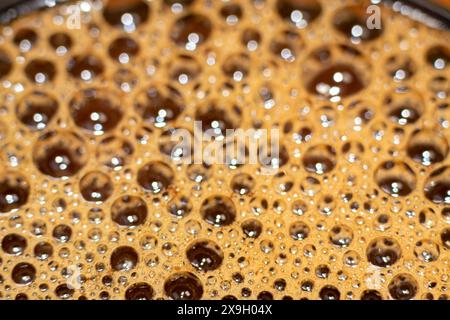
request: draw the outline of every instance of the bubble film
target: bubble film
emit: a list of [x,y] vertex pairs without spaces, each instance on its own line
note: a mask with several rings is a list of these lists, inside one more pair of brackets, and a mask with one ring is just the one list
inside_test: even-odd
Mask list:
[[[68,3],[27,15],[0,29],[0,299],[282,299],[367,300],[448,299],[450,266],[450,85],[450,33],[429,28],[379,5],[381,26],[377,30],[366,26],[368,2],[347,0],[216,0],[99,0]],[[182,131],[195,135],[194,121],[201,121],[203,131],[212,131],[218,140],[229,129],[279,129],[280,152],[269,159],[276,171],[268,176],[259,164],[239,163],[233,157],[222,163],[183,163],[176,160],[193,149],[175,149],[172,134]]]

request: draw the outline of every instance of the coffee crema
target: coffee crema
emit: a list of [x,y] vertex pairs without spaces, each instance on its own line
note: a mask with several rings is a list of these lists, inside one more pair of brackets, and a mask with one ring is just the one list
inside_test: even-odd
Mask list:
[[[81,10],[80,26],[67,25],[67,4],[29,14],[0,29],[0,162],[0,299],[322,299],[327,300],[448,299],[450,232],[450,89],[449,84],[450,34],[417,24],[381,6],[381,30],[366,28],[368,1],[281,0],[249,1],[156,0],[103,0]],[[182,129],[194,133],[194,121],[201,121],[203,131],[213,130],[218,138],[229,129],[280,129],[280,154],[271,154],[269,163],[276,171],[265,175],[260,164],[181,163],[174,158],[172,134]],[[176,150],[177,157],[192,150]]]

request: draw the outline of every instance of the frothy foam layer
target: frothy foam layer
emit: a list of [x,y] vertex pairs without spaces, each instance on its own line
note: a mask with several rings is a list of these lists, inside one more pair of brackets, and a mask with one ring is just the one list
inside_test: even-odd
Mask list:
[[[450,233],[450,164],[448,156],[450,131],[449,34],[424,27],[381,7],[382,29],[369,29],[365,24],[367,3],[362,1],[277,0],[233,1],[176,0],[152,1],[99,1],[80,8],[78,17],[65,5],[24,17],[1,30],[0,67],[0,162],[0,299],[11,299],[448,299]],[[213,129],[218,137],[230,129],[280,129],[280,153],[269,160],[276,170],[270,175],[264,175],[260,164],[182,164],[173,157],[171,135],[181,129],[194,133],[194,121],[201,121],[204,130]]]

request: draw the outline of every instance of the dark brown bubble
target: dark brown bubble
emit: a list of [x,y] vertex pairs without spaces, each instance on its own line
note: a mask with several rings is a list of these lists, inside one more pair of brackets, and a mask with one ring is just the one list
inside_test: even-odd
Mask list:
[[109,136],[100,141],[96,155],[98,162],[109,168],[116,170],[120,169],[124,166],[129,163],[129,158],[134,152],[134,148],[132,144],[127,140],[123,138],[115,136]]
[[42,130],[46,128],[57,112],[59,105],[57,100],[46,92],[38,91],[32,91],[24,96],[19,102],[16,107],[16,114],[19,120],[28,127],[33,130]]
[[170,78],[175,81],[179,82],[180,84],[185,85],[193,82],[198,79],[201,74],[202,70],[202,66],[196,58],[192,56],[188,55],[180,55],[171,62],[169,69]]
[[55,289],[55,295],[59,298],[65,300],[72,298],[75,292],[75,291],[73,288],[66,284],[60,284],[62,285],[58,285]]
[[165,5],[171,6],[175,4],[179,4],[183,6],[183,7],[187,7],[193,4],[196,0],[163,0]]
[[302,127],[297,130],[295,131],[297,132],[292,133],[292,137],[294,141],[298,144],[303,143],[310,141],[313,135],[313,133],[312,129],[306,126],[307,127]]
[[341,248],[347,247],[350,245],[353,239],[353,232],[351,228],[347,226],[342,224],[339,224],[332,227],[329,233],[329,241],[334,245],[338,247],[343,247]]
[[365,290],[361,295],[360,299],[363,300],[383,300],[383,298],[380,292],[376,290]]
[[295,240],[303,240],[307,238],[309,236],[310,232],[310,227],[305,223],[300,221],[296,221],[296,222],[291,223],[289,227],[289,235]]
[[414,123],[422,116],[423,112],[423,101],[420,95],[410,89],[401,88],[387,95],[384,101],[385,107],[387,111],[388,118],[395,123],[402,125],[406,125]]
[[[307,176],[306,178],[301,181],[300,188],[303,194],[309,195],[313,195],[317,194],[320,190],[321,186],[321,181],[316,178],[311,176]],[[292,208],[292,212],[297,215],[303,215],[307,209],[308,208],[307,204],[303,201],[302,200],[298,200],[293,203]]]
[[159,89],[151,85],[150,87],[139,92],[135,99],[134,105],[135,109],[144,121],[154,124],[156,127],[160,128],[177,119],[184,109],[184,103],[181,94],[175,89],[171,87],[166,87],[162,89]]
[[57,73],[56,68],[53,62],[43,59],[34,59],[27,64],[25,68],[25,74],[30,81],[40,84],[53,81]]
[[221,227],[229,225],[235,221],[236,215],[236,208],[232,200],[226,196],[218,195],[214,195],[204,200],[201,206],[200,211],[202,218],[208,223],[217,227]]
[[108,52],[110,56],[115,60],[121,63],[128,63],[130,59],[137,55],[140,49],[138,43],[131,38],[127,37],[119,37],[112,42],[109,47]]
[[432,172],[425,182],[424,191],[426,198],[431,201],[437,204],[450,204],[450,166],[444,166]]
[[341,52],[340,53],[345,55],[349,58],[351,58],[355,59],[363,57],[363,52],[354,46],[344,43],[342,43],[337,45],[337,49]]
[[[336,201],[333,196],[325,194],[326,195],[322,195],[320,201],[317,205],[317,207],[322,215],[328,216],[331,215],[336,206]],[[349,234],[344,230],[346,229],[343,224],[339,226],[343,228],[339,230],[339,228],[338,228],[333,231],[343,232],[342,236],[343,236],[344,239]]]
[[412,275],[406,273],[402,273],[395,276],[388,285],[388,289],[390,294],[393,299],[398,300],[409,300],[415,297],[418,291],[418,284]]
[[64,243],[69,242],[72,236],[72,229],[70,226],[63,224],[59,224],[61,225],[57,225],[53,230],[52,235],[58,242]]
[[232,278],[234,282],[239,283],[243,283],[244,281],[244,277],[241,273],[237,272],[236,272],[232,274]]
[[11,273],[12,280],[17,284],[24,285],[28,285],[35,281],[36,277],[36,270],[34,266],[28,263],[24,262],[15,265]]
[[242,297],[247,298],[251,296],[252,294],[252,290],[249,288],[245,287],[241,289],[241,293]]
[[86,81],[90,81],[104,72],[104,65],[102,61],[96,56],[87,54],[88,55],[78,55],[71,58],[67,65],[67,70],[72,77],[80,79]]
[[450,223],[450,207],[446,207],[442,209],[441,214],[441,215],[445,222]]
[[257,300],[273,300],[274,298],[273,299],[273,294],[267,291],[263,291],[259,293],[257,297]]
[[38,39],[38,35],[34,30],[27,28],[22,28],[17,31],[14,36],[13,41],[22,51],[28,51],[33,48],[33,47],[36,43]]
[[322,7],[319,1],[315,0],[277,0],[276,5],[276,9],[278,13],[281,18],[300,27],[304,27],[318,18],[322,11]]
[[307,84],[307,90],[312,93],[324,98],[333,100],[337,98],[342,98],[353,95],[364,89],[366,85],[357,70],[353,66],[346,64],[336,64],[325,68],[318,72]]
[[7,172],[3,172],[3,176],[0,180],[0,213],[6,213],[16,209],[18,209],[27,203],[30,193],[30,187],[28,182],[23,176],[18,173],[10,171],[5,171]]
[[224,5],[220,10],[220,14],[222,18],[226,20],[227,23],[231,25],[235,24],[241,19],[243,15],[243,11],[241,6],[239,4],[235,3],[231,3]]
[[15,300],[29,300],[27,295],[24,293],[20,293],[16,295]]
[[253,197],[250,201],[250,206],[251,210],[254,214],[259,215],[263,214],[268,209],[269,205],[269,204],[266,198],[259,196],[255,196],[257,197]]
[[387,73],[393,80],[397,81],[401,81],[410,79],[416,72],[416,64],[413,59],[406,55],[393,55],[386,60],[385,66]]
[[128,271],[135,268],[139,260],[138,254],[134,248],[127,246],[122,246],[115,249],[112,253],[110,258],[110,262],[111,266],[114,271]]
[[107,275],[102,278],[102,282],[105,286],[110,287],[112,286],[113,282],[113,278],[111,276]]
[[435,118],[438,122],[440,126],[440,127],[445,128],[449,126],[450,124],[450,101],[445,103],[445,101],[437,104],[433,111],[436,115]]
[[88,89],[80,92],[73,97],[69,105],[71,115],[76,125],[91,132],[96,135],[100,135],[106,132],[113,130],[119,123],[122,119],[123,115],[119,98],[112,93],[112,92],[101,89]]
[[22,255],[27,247],[27,240],[23,236],[13,233],[7,235],[2,239],[1,246],[4,252],[11,255]]
[[10,57],[9,56],[5,51],[1,50],[0,51],[0,79],[8,75],[11,71],[13,67],[13,62],[12,62]]
[[119,68],[114,74],[112,77],[114,82],[118,88],[122,90],[123,92],[127,93],[133,90],[136,85],[138,84],[138,80],[137,76],[135,72],[131,70],[123,68]]
[[210,271],[218,269],[221,265],[224,257],[222,250],[214,241],[208,240],[203,239],[201,240],[197,240],[189,245],[186,250],[186,255],[189,261],[193,267],[200,271]]
[[312,292],[312,291],[314,287],[314,282],[309,280],[304,280],[303,282],[302,280],[300,287],[302,291],[308,292]]
[[59,48],[64,48],[65,51],[70,50],[73,44],[73,41],[70,35],[66,33],[62,32],[56,32],[51,35],[48,40],[49,40],[50,45],[56,50],[61,49]]
[[277,169],[286,165],[289,161],[289,152],[285,145],[278,146],[270,145],[263,143],[258,149],[258,159],[260,164],[265,168],[269,170],[273,169]]
[[38,169],[44,174],[57,178],[72,176],[79,172],[83,168],[87,161],[87,150],[83,140],[77,135],[68,131],[60,131],[62,132],[51,131],[41,136],[35,145],[33,150],[33,160]]
[[417,241],[414,248],[414,254],[416,258],[423,262],[428,263],[436,261],[439,258],[440,254],[440,249],[438,244],[432,240],[430,239],[424,239]]
[[367,124],[373,120],[375,116],[376,112],[375,108],[370,104],[363,100],[359,100],[359,99],[352,102],[348,105],[349,110],[354,110],[355,114],[354,121],[353,119],[354,125],[363,126]]
[[443,229],[440,235],[440,236],[442,243],[446,249],[450,249],[450,228],[447,228]]
[[401,258],[402,252],[401,247],[397,240],[389,237],[379,237],[372,240],[369,244],[366,251],[366,255],[369,262],[374,265],[380,267],[386,267],[390,266],[394,264]]
[[241,228],[245,236],[249,238],[254,238],[254,239],[258,238],[261,234],[263,229],[263,227],[262,223],[258,220],[253,218],[251,218],[244,220],[241,224]]
[[137,181],[141,187],[147,190],[151,191],[156,194],[168,188],[173,183],[174,179],[174,172],[172,168],[168,165],[163,162],[159,161],[154,161],[146,164],[139,169],[137,176]]
[[327,105],[323,105],[316,110],[317,118],[316,118],[318,123],[320,123],[322,127],[327,128],[334,126],[335,126],[336,122],[337,121],[339,116],[336,112],[336,111],[335,107]]
[[49,243],[44,241],[40,241],[42,242],[37,243],[34,248],[34,254],[37,259],[42,260],[46,260],[49,258],[53,256],[53,246]]
[[43,283],[39,285],[39,289],[43,292],[47,292],[49,289],[49,288],[48,284],[44,283]]
[[293,129],[293,124],[291,120],[288,120],[288,121],[284,123],[283,128],[283,133],[286,134],[291,133]]
[[376,182],[381,189],[388,194],[394,197],[398,197],[399,196],[403,197],[408,195],[415,190],[416,186],[416,175],[412,169],[404,162],[400,161],[386,161],[379,165],[375,172],[374,177]]
[[167,156],[170,160],[176,163],[184,160],[188,160],[192,159],[194,149],[192,145],[187,145],[183,142],[189,139],[193,139],[193,135],[189,130],[182,128],[169,128],[163,131],[159,137],[158,142],[159,149],[162,154]]
[[286,280],[282,279],[276,279],[273,286],[277,291],[281,291],[280,292],[285,290],[287,286],[287,284]]
[[250,58],[247,54],[241,53],[235,53],[237,54],[232,54],[228,56],[222,65],[222,72],[228,77],[233,80],[237,82],[241,81],[248,76],[250,71],[249,66]]
[[149,284],[142,282],[131,285],[132,286],[128,287],[125,293],[125,299],[128,300],[152,300],[154,295],[154,291],[152,287]]
[[286,32],[281,35],[273,38],[270,43],[270,51],[276,56],[274,57],[280,58],[288,62],[292,62],[295,60],[297,53],[297,48],[302,45],[302,41],[300,37],[297,33]]
[[234,176],[233,177],[231,181],[231,187],[233,191],[237,194],[242,195],[246,195],[250,193],[254,190],[256,183],[255,179],[250,175],[246,173],[241,173]]
[[322,287],[319,293],[319,296],[321,300],[340,300],[340,291],[335,287],[331,285],[327,285],[323,287]]
[[202,297],[203,293],[203,286],[199,278],[193,274],[189,272],[180,272],[170,275],[169,277],[164,283],[164,290],[166,295],[170,298],[174,300],[198,300]]
[[376,220],[374,223],[375,228],[378,230],[384,231],[388,229],[392,226],[392,220],[390,216],[386,214],[382,214],[378,215]]
[[448,47],[441,45],[437,45],[428,49],[426,53],[426,60],[429,65],[438,70],[441,70],[446,69],[450,62],[450,50]]
[[248,50],[252,51],[256,50],[261,42],[262,38],[262,37],[260,33],[257,29],[250,28],[246,28],[242,33],[241,38],[241,42]]
[[142,225],[146,221],[148,209],[146,204],[144,200],[139,197],[126,195],[115,200],[111,208],[111,219],[116,223],[121,226],[131,227],[136,226]]
[[101,293],[100,291],[99,298],[102,300],[109,300],[110,298],[110,293],[109,293],[106,291],[102,291]]
[[410,158],[419,163],[425,166],[429,166],[436,163],[443,161],[446,157],[448,153],[449,146],[447,140],[438,132],[432,130],[422,129],[414,132],[411,136],[408,143],[407,148],[407,153]]
[[31,231],[33,235],[38,236],[38,237],[46,234],[47,230],[47,226],[45,222],[45,221],[39,219],[34,221],[33,221],[31,225]]
[[327,265],[323,264],[320,265],[315,268],[315,273],[317,277],[321,279],[325,279],[328,278],[331,271],[329,267]]
[[111,0],[103,7],[103,16],[107,23],[115,27],[120,27],[128,31],[132,31],[138,26],[145,23],[148,19],[151,13],[151,8],[145,1],[141,0]]
[[167,208],[169,212],[171,215],[176,217],[181,218],[185,217],[190,214],[193,208],[193,206],[188,196],[184,195],[178,195],[175,197],[168,203]]
[[227,129],[235,129],[239,126],[241,118],[241,110],[236,106],[231,107],[227,107],[224,105],[213,102],[197,108],[195,115],[195,119],[201,122],[203,131],[206,131],[212,135],[210,136],[225,136]]
[[80,192],[83,197],[86,201],[99,202],[105,201],[110,197],[113,192],[113,184],[109,176],[103,172],[97,171],[92,171],[85,174],[81,179],[79,183]]
[[450,83],[448,77],[445,76],[441,74],[442,75],[436,75],[429,81],[428,85],[428,89],[437,97],[441,98],[450,96]]
[[209,180],[212,174],[210,165],[204,163],[200,164],[195,164],[195,163],[189,165],[186,171],[186,174],[189,179],[190,180],[199,183],[205,182]]
[[[5,167],[0,172],[0,283],[0,299],[98,299],[102,300],[201,299],[330,300],[447,299],[445,270],[450,243],[450,178],[448,130],[450,126],[449,48],[436,32],[423,47],[413,45],[425,32],[420,25],[412,23],[417,35],[391,30],[390,39],[417,49],[382,52],[386,30],[369,30],[366,7],[359,2],[332,4],[322,0],[255,0],[245,1],[177,0],[107,0],[97,8],[101,22],[84,14],[81,34],[65,28],[42,30],[46,23],[11,25],[0,53],[0,84],[7,91],[0,104],[0,157]],[[256,129],[279,128],[282,134],[278,150],[270,150],[263,142],[252,151],[249,144],[221,144],[247,156],[256,151],[260,162],[252,166],[227,153],[222,162],[182,163],[195,153],[193,146],[183,147],[174,137],[194,136],[194,119],[211,141],[222,141],[228,129]],[[325,28],[344,42],[314,46],[317,36],[328,42]],[[402,25],[388,10],[382,18],[386,27]],[[369,283],[379,270],[382,287]],[[77,277],[82,288],[71,288],[72,276]],[[42,64],[38,60],[53,64],[54,71]],[[278,169],[266,175],[266,167]],[[67,80],[66,91],[58,89]],[[21,89],[20,80],[29,86]]]
[[320,47],[315,49],[311,54],[311,56],[313,60],[322,64],[325,63],[329,63],[331,60],[332,56],[332,52],[330,47],[328,46],[322,46]]
[[305,169],[309,172],[319,174],[319,175],[327,173],[331,171],[335,168],[337,161],[336,152],[334,148],[329,145],[321,144],[309,148],[305,153],[302,160],[303,165]]
[[195,50],[197,47],[207,41],[212,31],[212,25],[210,20],[206,16],[199,14],[194,13],[190,13],[178,19],[172,27],[170,34],[172,41],[179,46],[191,51]]
[[365,149],[363,144],[357,141],[350,141],[345,143],[342,147],[342,152],[345,156],[346,160],[352,163],[359,161],[362,157],[364,155]]
[[351,5],[353,6],[348,6],[341,9],[336,12],[333,19],[333,24],[336,29],[346,36],[354,41],[362,40],[363,41],[370,41],[378,38],[383,32],[383,28],[374,28],[368,29],[366,21],[367,23],[368,16],[366,12],[367,7],[360,5]]

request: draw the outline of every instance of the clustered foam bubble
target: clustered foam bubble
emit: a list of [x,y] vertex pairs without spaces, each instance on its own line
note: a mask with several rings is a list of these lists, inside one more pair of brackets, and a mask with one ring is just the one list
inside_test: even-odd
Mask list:
[[[365,25],[367,1],[274,0],[230,1],[186,0],[93,1],[87,10],[82,10],[80,29],[67,28],[66,4],[24,17],[3,28],[0,38],[0,163],[0,299],[448,299],[450,232],[450,164],[449,159],[450,105],[448,33],[427,28],[382,8],[382,29],[369,30]],[[223,135],[226,129],[280,128],[282,149],[275,163],[280,167],[273,176],[263,175],[258,164],[184,164],[171,160],[171,134],[180,129],[192,130],[195,119]]]

